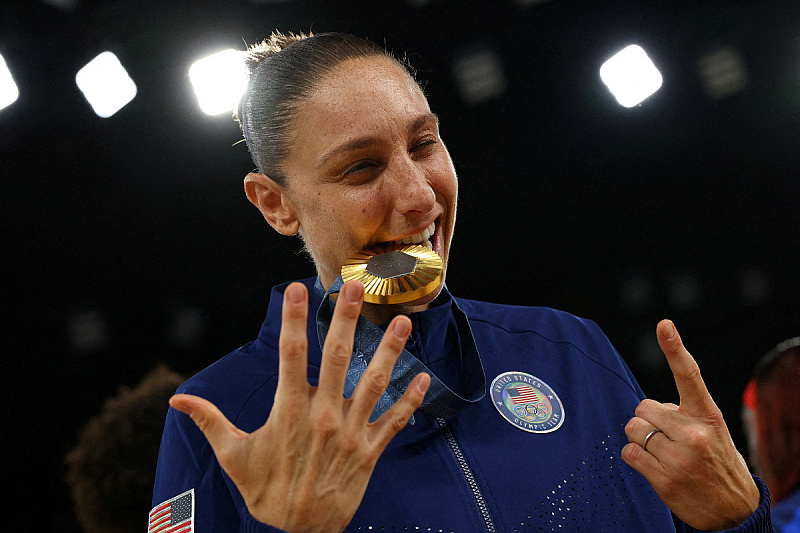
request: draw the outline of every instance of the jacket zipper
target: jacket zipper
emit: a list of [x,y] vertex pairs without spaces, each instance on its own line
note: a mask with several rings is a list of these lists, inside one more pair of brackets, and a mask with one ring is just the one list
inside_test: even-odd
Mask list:
[[444,430],[444,435],[471,490],[477,506],[482,516],[487,532],[492,533],[497,532],[485,500],[464,455],[451,430],[444,419],[437,417],[435,420],[440,428]]

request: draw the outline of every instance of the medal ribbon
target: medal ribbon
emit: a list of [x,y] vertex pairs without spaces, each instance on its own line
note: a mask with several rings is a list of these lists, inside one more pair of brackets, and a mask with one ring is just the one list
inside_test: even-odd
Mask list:
[[[461,342],[463,377],[465,383],[466,399],[453,391],[445,384],[421,361],[404,348],[393,368],[389,385],[379,399],[370,417],[370,422],[374,421],[391,407],[403,394],[414,377],[421,372],[429,374],[431,378],[430,386],[420,408],[429,416],[448,418],[485,397],[486,387],[485,374],[467,317],[451,297],[453,311]],[[356,329],[353,351],[344,386],[344,396],[350,399],[359,380],[363,375],[377,348],[384,333],[381,329],[363,316],[359,316]],[[329,296],[334,293],[338,293],[344,282],[340,276],[325,293],[317,312],[316,320],[319,343],[322,348],[329,329],[335,304]],[[318,278],[315,287],[320,293],[324,290]],[[413,416],[408,423],[414,424]]]

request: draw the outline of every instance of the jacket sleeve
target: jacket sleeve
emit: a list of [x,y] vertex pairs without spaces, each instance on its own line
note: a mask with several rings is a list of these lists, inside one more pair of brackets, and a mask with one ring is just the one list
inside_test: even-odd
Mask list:
[[[771,518],[770,509],[770,496],[768,488],[760,478],[753,476],[758,487],[761,497],[760,505],[754,513],[743,523],[736,528],[725,530],[719,533],[775,533]],[[699,531],[690,527],[673,516],[677,533],[699,533]]]

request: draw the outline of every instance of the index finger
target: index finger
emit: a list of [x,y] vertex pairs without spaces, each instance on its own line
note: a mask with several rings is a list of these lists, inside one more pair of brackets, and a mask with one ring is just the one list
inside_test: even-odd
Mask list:
[[709,414],[717,409],[716,405],[710,395],[701,375],[698,364],[686,349],[672,321],[663,319],[657,326],[657,339],[662,350],[666,356],[676,384],[680,398],[680,409],[688,414],[703,415]]
[[303,284],[295,282],[289,285],[284,292],[282,312],[282,320],[279,338],[279,376],[276,394],[276,402],[284,389],[288,393],[299,392],[303,387],[308,385],[307,378],[307,354],[308,342],[306,334],[306,323],[308,311],[307,299],[308,295],[306,288]]

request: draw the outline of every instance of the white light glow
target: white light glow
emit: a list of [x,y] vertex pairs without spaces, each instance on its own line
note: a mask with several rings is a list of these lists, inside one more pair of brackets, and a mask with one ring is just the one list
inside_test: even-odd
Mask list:
[[201,110],[208,115],[216,115],[226,112],[232,112],[238,105],[239,100],[246,89],[247,81],[247,76],[244,65],[244,53],[235,50],[229,49],[217,53],[197,61],[189,68],[189,76],[200,106]]
[[458,84],[461,96],[466,103],[473,105],[499,97],[505,92],[507,84],[500,58],[493,50],[481,49],[466,54],[456,59],[453,64],[453,72]]
[[113,53],[107,51],[100,54],[81,69],[76,75],[76,83],[97,115],[103,118],[112,116],[134,98],[138,92],[135,84],[117,58]]
[[629,108],[635,106],[657,91],[663,83],[662,75],[641,47],[636,45],[630,45],[607,60],[600,68],[600,77],[620,104]]
[[716,99],[727,97],[743,90],[749,85],[749,75],[744,60],[741,55],[735,48],[728,46],[714,51],[703,56],[698,62],[698,68],[708,95]]
[[11,73],[6,64],[4,58],[0,54],[0,109],[7,107],[17,100],[19,93],[18,87],[14,81]]

